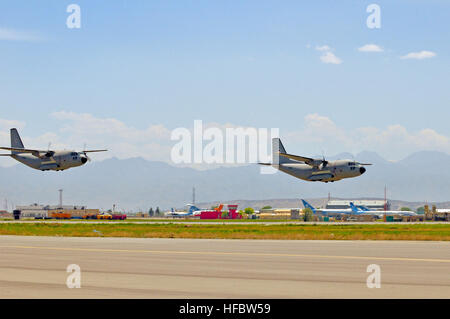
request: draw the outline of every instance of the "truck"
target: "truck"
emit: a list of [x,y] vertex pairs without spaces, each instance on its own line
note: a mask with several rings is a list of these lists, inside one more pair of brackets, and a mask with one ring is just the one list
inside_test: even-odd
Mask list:
[[97,219],[101,219],[112,220],[113,218],[113,216],[111,214],[107,213],[101,213],[97,215]]

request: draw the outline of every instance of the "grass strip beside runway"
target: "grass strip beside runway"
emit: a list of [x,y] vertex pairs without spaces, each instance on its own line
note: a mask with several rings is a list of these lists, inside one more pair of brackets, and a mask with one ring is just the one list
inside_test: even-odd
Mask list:
[[223,239],[262,239],[311,240],[423,240],[446,241],[450,240],[450,224],[397,224],[341,225],[305,224],[299,225],[291,224],[283,225],[271,224],[267,225],[255,224],[242,225],[230,224],[207,225],[189,224],[135,224],[131,223],[91,224],[80,223],[76,224],[67,223],[63,224],[53,223],[37,222],[35,223],[10,223],[0,224],[0,235],[50,236],[87,237],[123,237],[146,238],[201,238],[210,239],[214,238]]

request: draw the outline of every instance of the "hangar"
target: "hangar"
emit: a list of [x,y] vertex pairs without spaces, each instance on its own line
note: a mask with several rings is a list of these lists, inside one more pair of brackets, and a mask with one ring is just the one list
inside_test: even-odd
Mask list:
[[[352,202],[357,206],[364,206],[372,210],[389,210],[391,209],[391,205],[389,201],[379,200],[329,200],[325,208],[328,209],[350,209],[350,202]],[[385,206],[385,202],[386,204],[386,209]]]

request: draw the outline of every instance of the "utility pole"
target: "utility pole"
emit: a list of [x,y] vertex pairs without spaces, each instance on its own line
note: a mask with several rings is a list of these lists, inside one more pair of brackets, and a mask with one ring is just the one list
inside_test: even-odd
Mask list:
[[384,212],[385,210],[383,218],[384,222],[388,221],[387,220],[387,216],[386,214],[387,208],[387,188],[385,184],[384,193]]
[[63,207],[63,189],[59,189],[59,208],[62,209]]

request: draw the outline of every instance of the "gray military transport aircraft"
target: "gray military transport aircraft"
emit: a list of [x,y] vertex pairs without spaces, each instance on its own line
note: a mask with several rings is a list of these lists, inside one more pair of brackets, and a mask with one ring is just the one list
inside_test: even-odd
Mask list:
[[0,154],[0,156],[9,156],[18,161],[32,168],[43,171],[53,170],[56,171],[62,171],[70,168],[84,165],[85,163],[91,159],[87,156],[87,153],[96,152],[103,152],[108,150],[86,150],[79,152],[67,150],[56,151],[50,150],[45,150],[25,149],[18,132],[15,128],[10,129],[11,141],[11,147],[0,147],[0,149],[11,151],[11,154]]
[[332,182],[347,178],[352,178],[362,175],[366,170],[365,165],[373,165],[366,163],[359,163],[353,160],[345,160],[327,161],[325,158],[317,159],[288,154],[279,138],[272,138],[272,163],[258,163],[262,165],[269,165],[283,172],[303,180],[308,181]]

